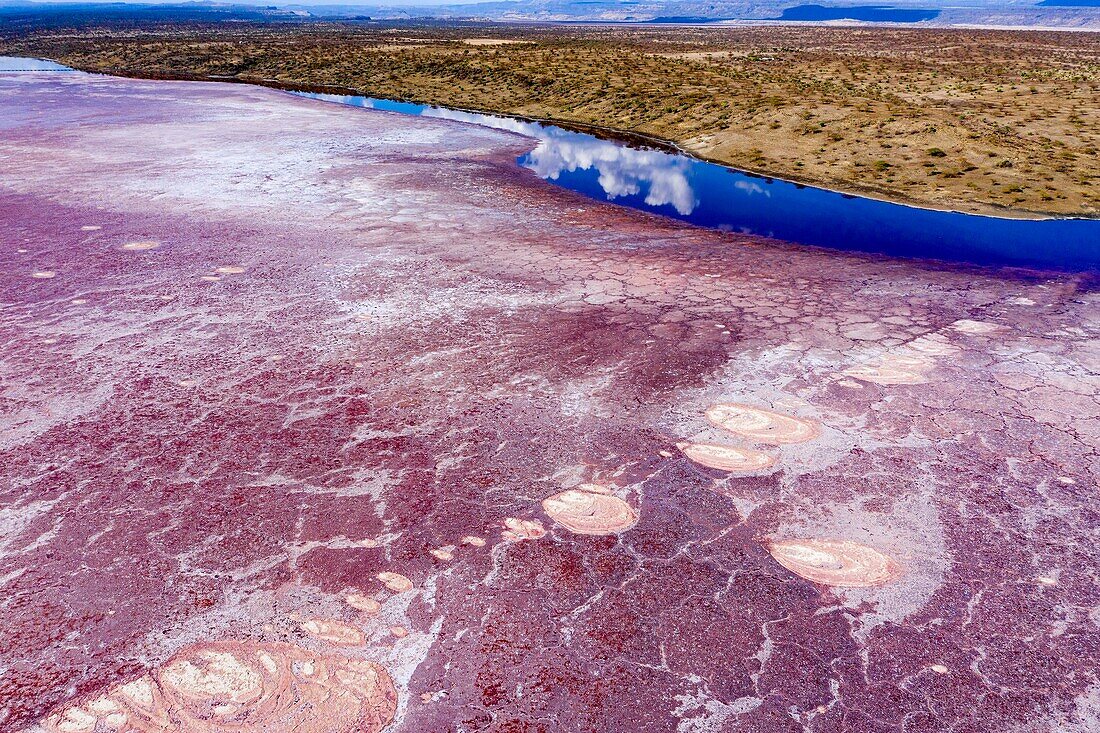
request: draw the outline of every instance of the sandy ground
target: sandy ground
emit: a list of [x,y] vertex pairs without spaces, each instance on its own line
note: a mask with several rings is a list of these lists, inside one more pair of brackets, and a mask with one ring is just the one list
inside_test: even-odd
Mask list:
[[242,86],[23,73],[0,77],[0,533],[0,731],[326,731],[1091,731],[1100,726],[1097,525],[1100,309],[1082,277],[957,269],[812,249],[700,230],[586,200],[541,182],[512,161],[530,142],[498,131],[341,107]]

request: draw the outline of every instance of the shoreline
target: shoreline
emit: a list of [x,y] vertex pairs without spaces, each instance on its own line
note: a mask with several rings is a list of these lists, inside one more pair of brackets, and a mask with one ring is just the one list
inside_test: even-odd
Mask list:
[[715,165],[750,177],[778,181],[840,195],[867,199],[914,209],[1006,220],[1031,221],[1100,221],[1100,213],[1093,215],[1066,216],[1025,209],[1011,209],[984,203],[971,209],[935,205],[916,199],[885,194],[878,189],[856,185],[838,187],[835,183],[806,178],[801,179],[738,166],[723,160],[693,152],[666,138],[599,125],[546,117],[536,117],[483,108],[474,108],[438,104],[413,97],[398,97],[366,93],[355,88],[329,84],[313,84],[266,78],[245,78],[237,76],[154,72],[135,72],[128,70],[113,69],[108,71],[84,68],[54,58],[42,57],[27,57],[61,64],[80,72],[125,78],[167,81],[216,82],[261,86],[288,92],[335,93],[419,105],[553,126],[638,148],[647,148],[684,156],[693,160]]
[[[1031,221],[1060,220],[1100,220],[1100,215],[1065,216],[1024,209],[1011,209],[985,204],[970,209],[935,205],[916,199],[888,195],[877,189],[855,185],[841,188],[830,182],[795,178],[737,166],[725,161],[692,152],[674,141],[656,136],[592,124],[547,117],[533,117],[483,108],[471,108],[437,104],[412,97],[401,98],[367,93],[362,90],[336,85],[299,83],[270,79],[245,78],[237,76],[203,75],[180,73],[146,72],[141,73],[124,70],[101,71],[71,66],[80,72],[127,78],[172,81],[218,82],[261,86],[289,92],[335,93],[423,105],[462,112],[489,115],[526,122],[552,125],[566,130],[594,135],[599,138],[637,147],[646,147],[680,155],[754,177],[779,181],[847,196],[853,196],[923,210],[1000,219]],[[41,58],[61,64],[66,63],[57,59]]]

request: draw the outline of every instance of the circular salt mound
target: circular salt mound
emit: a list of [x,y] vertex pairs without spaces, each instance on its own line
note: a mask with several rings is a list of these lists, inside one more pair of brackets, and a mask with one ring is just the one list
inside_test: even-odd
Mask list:
[[686,457],[694,462],[707,467],[734,473],[753,473],[767,469],[775,465],[777,459],[761,451],[721,445],[700,443],[690,444],[685,443],[678,446]]
[[586,484],[579,487],[556,494],[543,500],[542,506],[547,515],[556,523],[577,534],[594,535],[605,535],[624,531],[634,526],[638,520],[638,514],[627,502],[610,494],[607,488],[590,484]]
[[154,249],[160,246],[160,243],[152,240],[147,240],[145,241],[139,241],[129,242],[122,245],[122,250],[133,251],[142,251]]
[[352,647],[365,645],[366,637],[361,630],[335,619],[311,619],[300,624],[300,628],[313,638],[330,643],[337,646],[345,646]]
[[382,571],[375,576],[388,588],[392,591],[399,593],[408,591],[413,588],[413,584],[411,580],[402,574],[386,571]]
[[546,531],[542,524],[539,520],[527,520],[513,517],[509,517],[504,519],[503,523],[505,528],[501,534],[502,538],[507,541],[513,541],[536,540],[545,536]]
[[248,641],[207,642],[183,649],[152,673],[112,689],[99,697],[50,715],[41,724],[49,733],[91,733],[95,731],[130,731],[136,733],[217,733],[231,730],[248,733],[378,733],[392,721],[397,709],[397,691],[386,669],[375,663],[334,654],[316,653],[291,644]]
[[881,585],[894,579],[901,574],[901,568],[895,560],[873,548],[853,541],[841,540],[795,539],[774,542],[768,547],[772,557],[784,567],[803,578],[819,584],[843,587],[867,587]]
[[710,422],[719,427],[746,438],[758,442],[778,445],[800,443],[816,438],[820,433],[819,427],[815,422],[781,414],[739,403],[719,403],[707,409],[705,415]]
[[375,599],[363,594],[355,593],[346,596],[345,600],[349,605],[358,610],[368,614],[375,614],[381,611],[381,604]]

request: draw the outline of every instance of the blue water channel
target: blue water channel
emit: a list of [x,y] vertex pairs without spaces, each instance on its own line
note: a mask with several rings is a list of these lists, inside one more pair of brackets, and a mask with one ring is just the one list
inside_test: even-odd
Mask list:
[[935,259],[986,265],[1014,265],[1073,271],[1100,271],[1100,219],[1023,220],[926,209],[857,196],[745,173],[685,155],[638,147],[547,124],[423,105],[358,96],[298,93],[308,97],[365,108],[455,120],[516,132],[537,140],[537,146],[517,162],[548,181],[593,198],[664,215],[704,227],[765,236],[808,245],[913,258]]

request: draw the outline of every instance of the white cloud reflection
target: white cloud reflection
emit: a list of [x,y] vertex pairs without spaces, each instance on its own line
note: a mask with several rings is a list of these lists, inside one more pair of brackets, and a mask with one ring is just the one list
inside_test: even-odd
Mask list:
[[603,140],[587,135],[518,120],[437,108],[427,108],[422,115],[483,125],[514,132],[537,139],[538,143],[525,165],[542,178],[555,180],[564,172],[594,169],[598,172],[598,182],[609,199],[638,194],[645,190],[645,204],[656,207],[671,204],[678,213],[685,216],[691,213],[699,203],[687,176],[690,160],[658,151],[633,149],[617,143]]
[[513,132],[539,140],[524,164],[542,178],[556,180],[563,173],[594,169],[598,172],[598,182],[608,199],[645,193],[645,204],[655,207],[670,205],[682,216],[690,215],[699,203],[687,176],[691,160],[659,151],[633,149],[618,143],[602,140],[589,135],[510,118],[352,96],[316,93],[301,93],[306,96],[360,107],[387,110],[470,123]]

